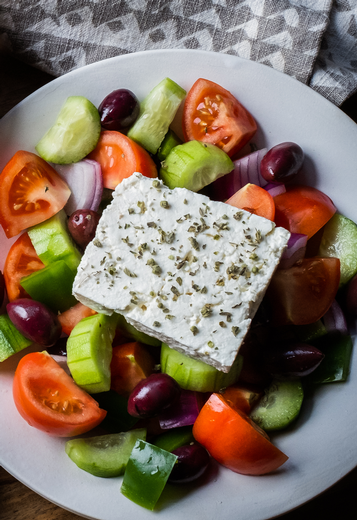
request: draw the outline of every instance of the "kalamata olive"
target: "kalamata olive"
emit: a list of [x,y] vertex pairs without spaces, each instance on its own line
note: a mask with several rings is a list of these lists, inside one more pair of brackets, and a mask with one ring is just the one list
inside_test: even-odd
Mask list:
[[48,347],[54,345],[61,335],[62,329],[58,318],[48,307],[37,301],[26,298],[21,298],[8,303],[6,307],[8,315],[15,326],[25,337],[39,344],[39,345]]
[[200,444],[192,443],[193,444],[183,446],[176,449],[171,453],[176,454],[178,458],[176,463],[172,470],[168,480],[169,482],[178,484],[191,482],[201,476],[207,468],[210,460],[210,457],[207,451]]
[[49,349],[48,347],[48,352],[53,356],[67,356],[67,337],[60,337]]
[[83,210],[77,210],[69,216],[68,225],[68,229],[74,241],[83,249],[93,240],[100,217],[100,216],[97,212],[90,210]]
[[118,89],[107,95],[101,103],[98,109],[101,119],[101,124],[105,129],[110,130],[123,131],[135,122],[139,114],[140,107],[139,102],[134,93],[127,89]]
[[153,417],[174,404],[180,397],[181,389],[177,382],[169,375],[162,373],[157,373],[149,376],[138,383],[130,395],[128,402],[128,413],[134,417],[145,418]]
[[349,314],[354,317],[357,317],[357,275],[355,275],[349,282],[347,287],[346,296],[346,309]]
[[267,182],[274,183],[287,183],[298,173],[303,163],[304,157],[304,153],[300,146],[292,142],[285,142],[277,145],[270,149],[263,158],[260,165],[260,170],[261,174]]
[[297,342],[286,345],[273,347],[264,355],[265,367],[269,372],[275,376],[294,377],[300,377],[308,375],[315,370],[324,358],[324,354],[317,348],[307,344]]

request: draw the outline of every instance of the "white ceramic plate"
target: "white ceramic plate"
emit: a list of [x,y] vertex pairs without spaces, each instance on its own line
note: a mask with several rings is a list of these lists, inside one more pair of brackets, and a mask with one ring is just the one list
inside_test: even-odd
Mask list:
[[[200,77],[213,80],[232,92],[253,114],[259,125],[259,132],[254,140],[258,146],[270,146],[285,141],[295,141],[301,145],[307,156],[304,173],[307,183],[323,190],[333,199],[339,211],[357,222],[357,206],[354,199],[357,189],[357,125],[325,99],[298,82],[265,66],[226,55],[196,51],[176,50],[139,53],[111,59],[75,71],[48,84],[22,102],[0,121],[0,168],[19,149],[34,151],[34,146],[53,122],[66,97],[72,95],[86,95],[96,106],[112,90],[122,87],[132,89],[141,100],[161,79],[168,76],[187,89]],[[217,518],[227,520],[238,517],[242,520],[262,520],[279,515],[303,503],[326,489],[357,465],[357,444],[355,440],[357,421],[355,398],[357,394],[357,359],[354,355],[350,378],[346,384],[328,385],[317,390],[313,398],[306,400],[302,413],[293,429],[273,437],[274,442],[291,458],[276,474],[259,477],[242,476],[221,468],[214,469],[207,477],[205,485],[166,489],[158,504],[156,516],[168,520],[185,520],[189,518]],[[120,494],[121,478],[103,479],[94,477],[77,468],[64,453],[64,440],[53,438],[28,426],[17,413],[11,397],[12,377],[19,355],[0,366],[0,428],[1,464],[19,480],[54,503],[91,519],[114,520],[134,517],[138,520],[152,519],[152,513],[132,503]]]

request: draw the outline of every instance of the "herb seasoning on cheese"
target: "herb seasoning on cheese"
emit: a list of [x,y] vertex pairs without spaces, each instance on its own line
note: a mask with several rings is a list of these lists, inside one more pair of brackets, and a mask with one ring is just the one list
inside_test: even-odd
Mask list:
[[203,361],[227,373],[231,367],[288,241],[289,233],[268,220],[220,202],[215,202],[202,195],[180,188],[171,190],[160,182],[135,173],[117,186],[112,203],[105,209],[98,225],[95,239],[88,245],[79,267],[73,288],[74,294],[79,301],[99,312],[107,314],[120,313],[137,329],[159,339],[189,356]]

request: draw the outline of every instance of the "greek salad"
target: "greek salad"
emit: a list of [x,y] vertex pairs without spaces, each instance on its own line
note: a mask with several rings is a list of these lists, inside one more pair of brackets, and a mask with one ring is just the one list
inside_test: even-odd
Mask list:
[[[237,473],[256,476],[279,470],[289,457],[270,440],[269,435],[294,424],[304,404],[304,394],[317,385],[347,380],[353,343],[346,322],[357,315],[357,225],[337,212],[332,200],[316,188],[298,183],[304,167],[304,150],[295,142],[276,143],[271,149],[256,149],[253,140],[258,127],[254,118],[228,90],[210,80],[199,78],[188,92],[166,77],[140,103],[134,92],[122,87],[108,94],[98,107],[82,96],[68,97],[52,126],[36,146],[36,153],[20,150],[11,158],[0,175],[0,224],[7,238],[14,240],[8,252],[0,278],[0,362],[34,344],[39,350],[23,355],[14,374],[13,397],[18,413],[32,426],[50,435],[68,438],[64,451],[79,468],[104,479],[123,475],[121,494],[145,508],[153,510],[167,483],[178,484],[199,480],[211,464],[219,463]],[[182,136],[177,135],[170,126],[182,107]]]

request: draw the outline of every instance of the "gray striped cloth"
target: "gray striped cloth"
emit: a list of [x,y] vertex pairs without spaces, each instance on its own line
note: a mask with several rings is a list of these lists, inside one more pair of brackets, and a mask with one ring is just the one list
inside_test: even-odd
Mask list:
[[0,43],[20,59],[55,76],[59,76],[76,68],[113,56],[151,49],[199,49],[230,54],[257,61],[290,75],[313,88],[338,106],[357,90],[357,0],[4,0],[0,0]]

